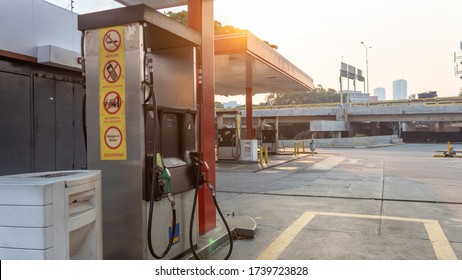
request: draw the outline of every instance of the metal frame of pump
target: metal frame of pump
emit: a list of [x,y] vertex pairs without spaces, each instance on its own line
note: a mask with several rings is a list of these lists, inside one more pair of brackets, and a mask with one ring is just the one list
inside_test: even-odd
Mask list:
[[[217,156],[218,160],[240,160],[241,154],[241,112],[237,111],[225,111],[221,112],[217,112]],[[232,122],[225,123],[225,115],[231,116]]]
[[[146,154],[146,170],[147,186],[150,186],[150,195],[148,223],[148,248],[152,256],[157,259],[164,258],[169,252],[174,242],[176,227],[176,203],[171,191],[171,175],[167,168],[164,164],[161,156],[158,152],[158,143],[157,139],[159,134],[157,104],[156,94],[154,90],[154,80],[153,55],[151,51],[151,46],[148,25],[144,22],[143,27],[145,43],[145,60],[144,68],[145,72],[142,84],[148,87],[148,95],[145,100],[145,115],[147,114],[146,110],[147,110],[146,106],[151,100],[154,118],[153,123],[152,148],[152,156],[150,157]],[[153,247],[152,230],[154,207],[154,202],[155,200],[159,201],[164,193],[166,194],[171,205],[172,216],[171,231],[166,249],[160,255],[156,253]]]
[[[179,122],[189,122],[188,125],[183,124],[183,131],[185,126],[190,126],[193,121],[192,113],[158,108],[155,99],[156,94],[152,89],[153,87],[145,82],[143,82],[152,92],[152,104],[145,104],[145,122],[147,134],[149,130],[148,126],[152,126],[151,136],[152,146],[152,152],[146,152],[146,195],[145,199],[149,200],[148,223],[148,249],[152,256],[157,259],[165,258],[174,244],[175,236],[177,232],[176,202],[175,198],[179,191],[178,187],[184,186],[187,181],[191,182],[192,189],[196,189],[194,166],[190,159],[190,155],[196,151],[194,150],[184,151],[184,157],[187,165],[187,169],[180,173],[174,165],[180,163],[179,169],[184,163],[174,158],[164,158],[168,152],[164,150],[154,149],[159,144],[166,143],[165,138],[169,138],[170,140],[167,145],[174,145],[175,140],[161,127],[170,126],[179,126]],[[155,205],[165,198],[169,201],[171,209],[171,233],[169,234],[168,243],[162,254],[157,254],[152,246],[155,235],[152,230],[155,219],[160,217],[164,212],[158,213],[159,209],[155,210]],[[190,180],[180,179],[175,176],[184,177],[190,177]],[[149,121],[149,116],[153,116],[154,120]],[[183,209],[183,211],[189,211],[189,209]],[[195,125],[193,125],[193,130],[195,130]],[[147,146],[149,141],[145,141]],[[162,117],[158,119],[159,115]]]
[[275,117],[271,118],[261,118],[260,121],[260,136],[261,146],[264,147],[268,147],[270,153],[278,153],[279,149],[279,122],[278,117]]
[[[145,106],[151,101],[154,114],[153,141],[152,147],[156,160],[152,158],[147,157],[146,166],[149,171],[149,179],[148,184],[151,188],[148,224],[148,247],[152,256],[157,259],[162,259],[168,254],[173,244],[175,236],[176,220],[176,204],[175,199],[172,194],[171,183],[171,176],[169,170],[164,164],[161,155],[157,152],[158,122],[156,94],[153,83],[154,79],[153,60],[152,54],[150,48],[149,32],[145,30],[148,26],[144,23],[145,43],[146,48],[145,53],[145,79],[142,83],[149,89],[149,93],[145,101]],[[201,138],[199,135],[197,145],[199,148],[199,152],[191,151],[189,155],[193,168],[192,174],[195,184],[195,192],[193,204],[190,217],[189,230],[189,238],[190,250],[196,259],[201,259],[195,249],[195,245],[193,240],[194,220],[197,205],[199,190],[205,184],[211,192],[214,204],[226,228],[229,239],[229,249],[227,254],[224,259],[227,260],[231,256],[233,249],[233,240],[232,233],[216,199],[216,191],[211,183],[208,164],[202,160],[202,154],[200,150],[201,144]],[[153,242],[152,228],[154,212],[154,203],[163,198],[161,197],[166,195],[171,205],[172,217],[172,230],[170,235],[168,244],[162,254],[157,254],[152,246]],[[199,76],[198,80],[199,84],[199,99],[198,106],[202,105],[202,75],[200,49],[198,49],[197,53],[199,68]],[[201,108],[199,108],[199,127],[201,124]]]

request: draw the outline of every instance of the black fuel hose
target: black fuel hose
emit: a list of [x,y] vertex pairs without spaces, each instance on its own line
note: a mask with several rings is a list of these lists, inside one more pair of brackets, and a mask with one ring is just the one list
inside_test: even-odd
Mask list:
[[152,236],[152,223],[153,219],[154,193],[154,189],[155,187],[153,183],[151,189],[150,206],[149,210],[148,227],[148,247],[150,252],[153,257],[157,259],[161,259],[165,257],[169,252],[173,244],[175,235],[176,233],[176,209],[173,205],[172,208],[172,226],[171,224],[172,229],[171,234],[169,238],[169,242],[166,248],[162,254],[160,255],[156,254],[156,253],[153,247]]
[[[233,251],[233,238],[232,233],[226,220],[217,202],[216,197],[216,192],[212,190],[212,196],[215,207],[217,210],[226,228],[228,234],[229,242],[229,249],[227,254],[224,260],[228,260],[231,255]],[[199,193],[200,186],[196,187],[191,216],[190,223],[190,232],[189,239],[191,250],[195,258],[199,260],[201,259],[200,257],[195,250],[194,247],[192,235],[194,219],[196,208],[198,196],[198,191]]]
[[86,153],[88,153],[88,148],[86,122],[86,69],[85,48],[85,31],[81,31],[81,54],[82,76],[82,87],[83,91],[82,108],[82,127],[84,139],[84,144]]
[[153,84],[154,79],[153,68],[153,61],[149,47],[150,47],[150,39],[149,32],[147,29],[147,25],[145,22],[144,27],[145,37],[147,50],[145,58],[145,70],[149,68],[149,77],[150,81],[149,82],[146,74],[143,84],[149,87],[149,96],[144,100],[146,104],[152,99],[154,120],[153,121],[153,139],[152,137],[153,145],[153,169],[151,181],[151,190],[148,219],[148,247],[151,254],[154,258],[159,259],[164,258],[169,252],[173,244],[176,231],[176,209],[174,200],[169,193],[169,198],[172,208],[172,229],[168,244],[162,255],[158,255],[153,248],[152,233],[153,214],[154,210],[155,191],[157,188],[158,181],[156,169],[157,159],[157,148],[158,126],[158,121],[157,102]]
[[218,212],[226,228],[228,234],[229,244],[229,249],[227,254],[224,260],[228,260],[232,253],[233,249],[233,238],[232,233],[226,220],[220,208],[216,199],[216,193],[214,189],[212,196],[213,200],[213,201]]
[[158,184],[157,179],[157,174],[155,168],[156,167],[157,143],[156,139],[157,135],[158,128],[157,121],[158,123],[157,110],[157,104],[155,95],[153,85],[146,81],[142,83],[149,85],[150,95],[153,102],[154,113],[153,130],[153,169],[151,181],[151,190],[148,219],[148,247],[151,254],[154,258],[159,259],[163,258],[167,255],[171,248],[173,244],[174,239],[176,232],[176,210],[175,205],[173,200],[172,205],[172,229],[171,234],[169,238],[169,242],[164,252],[160,255],[156,254],[156,253],[153,247],[152,236],[152,227],[154,207],[155,193]]
[[[237,150],[237,155],[234,154],[234,151],[232,147],[231,149],[232,156],[235,160],[239,160],[239,159],[241,156],[241,140],[237,138],[236,139],[236,144],[235,146]],[[239,128],[236,128],[236,135],[237,133],[237,129]]]

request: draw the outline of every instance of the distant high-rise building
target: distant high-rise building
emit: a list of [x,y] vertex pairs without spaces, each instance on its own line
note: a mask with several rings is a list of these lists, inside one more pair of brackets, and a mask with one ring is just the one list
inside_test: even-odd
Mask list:
[[229,101],[227,102],[223,102],[224,108],[234,108],[238,106],[239,105],[237,101]]
[[386,92],[385,88],[383,88],[379,87],[379,88],[374,89],[374,96],[378,96],[377,97],[379,101],[382,100],[386,100]]
[[393,100],[397,100],[408,99],[407,88],[407,81],[403,79],[399,79],[401,80],[395,80],[393,83]]

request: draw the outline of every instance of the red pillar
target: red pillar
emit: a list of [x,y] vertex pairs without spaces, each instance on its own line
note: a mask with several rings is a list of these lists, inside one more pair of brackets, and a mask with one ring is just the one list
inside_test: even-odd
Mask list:
[[[213,0],[188,0],[188,26],[202,33],[202,40],[201,53],[203,73],[203,86],[202,105],[197,107],[201,109],[202,118],[201,123],[202,129],[199,133],[202,140],[201,150],[203,154],[203,160],[207,162],[209,166],[212,185],[216,186],[215,142],[214,107],[215,80],[214,79],[214,32],[213,9]],[[210,190],[206,187],[202,187],[199,193],[198,207],[199,219],[199,234],[204,234],[216,227],[216,211]],[[202,100],[198,96],[197,101]],[[198,94],[199,96],[200,92],[198,89]]]
[[252,108],[252,89],[253,88],[250,87],[246,88],[246,129],[247,127],[246,139],[254,139],[255,137],[253,129],[253,115]]

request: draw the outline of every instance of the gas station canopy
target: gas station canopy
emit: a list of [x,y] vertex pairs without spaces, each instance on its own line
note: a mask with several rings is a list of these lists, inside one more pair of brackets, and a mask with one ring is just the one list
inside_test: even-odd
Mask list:
[[252,94],[265,93],[288,93],[312,90],[313,86],[313,81],[311,77],[306,74],[285,58],[274,49],[251,33],[247,31],[240,33],[215,36],[215,82],[217,95],[240,95],[245,94],[247,88],[252,88]]
[[188,0],[115,0],[115,1],[120,3],[123,5],[127,6],[140,4],[144,4],[154,9],[161,9],[179,6],[186,5],[188,4]]

